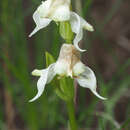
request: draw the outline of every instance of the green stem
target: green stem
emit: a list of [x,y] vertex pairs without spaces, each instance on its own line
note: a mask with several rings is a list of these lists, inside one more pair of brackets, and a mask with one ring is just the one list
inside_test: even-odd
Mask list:
[[72,42],[74,35],[71,29],[71,26],[69,22],[67,21],[65,22],[61,22],[59,28],[59,30],[61,37],[67,42],[65,43],[72,44]]
[[[70,21],[65,21],[67,22],[61,22],[59,27],[59,31],[61,36],[66,42],[68,44],[72,44],[73,36],[74,38],[74,33],[72,31],[71,26],[69,22]],[[78,130],[77,127],[77,125],[75,115],[74,103],[72,99],[71,101],[72,97],[69,99],[70,100],[66,102],[67,104],[68,111],[69,121],[70,130]],[[68,91],[67,89],[68,93],[72,93],[70,95],[72,96],[73,90]],[[70,88],[68,87],[72,88],[72,86],[65,85],[65,89],[66,87]],[[64,84],[63,82],[62,84]],[[66,89],[65,90],[66,92]]]
[[77,124],[76,120],[75,115],[74,102],[72,101],[68,101],[67,104],[68,112],[69,120],[70,130],[78,130],[77,125]]

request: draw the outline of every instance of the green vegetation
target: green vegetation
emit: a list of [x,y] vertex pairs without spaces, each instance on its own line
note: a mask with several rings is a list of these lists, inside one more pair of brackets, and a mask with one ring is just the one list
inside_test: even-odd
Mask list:
[[[38,78],[31,76],[31,71],[36,68],[40,69],[44,68],[55,59],[45,62],[45,54],[49,57],[50,52],[56,60],[61,46],[64,41],[61,38],[56,24],[53,21],[50,26],[41,30],[32,37],[28,38],[29,33],[33,30],[35,25],[31,16],[36,8],[40,1],[5,0],[1,0],[0,9],[0,69],[1,67],[0,74],[0,130],[25,130],[23,129],[32,130],[62,130],[63,126],[68,127],[68,120],[67,113],[64,102],[55,95],[53,83],[46,86],[44,94],[39,99],[32,103],[27,102],[37,93],[36,83]],[[96,128],[99,130],[124,130],[128,130],[130,127],[129,123],[130,121],[130,77],[128,69],[130,65],[130,59],[126,58],[122,63],[123,56],[119,53],[117,56],[115,49],[106,36],[104,30],[106,29],[112,32],[106,27],[108,23],[112,22],[112,19],[119,10],[119,9],[123,4],[123,0],[116,0],[113,4],[111,8],[107,11],[104,19],[102,19],[102,23],[95,21],[96,18],[92,17],[91,14],[92,8],[94,1],[90,0],[82,0],[82,16],[86,17],[87,16],[94,26],[96,32],[89,34],[84,34],[84,46],[87,50],[87,52],[83,53],[83,62],[86,63],[85,54],[87,53],[89,64],[87,65],[91,66],[97,75],[98,87],[101,95],[109,99],[106,101],[102,101],[97,98],[86,89],[79,87],[77,93],[76,116],[80,128]],[[98,45],[104,50],[101,59],[104,57],[106,63],[102,63],[98,54]],[[112,64],[114,64],[114,70],[107,64],[107,60],[112,60]],[[102,73],[104,70],[110,71],[109,76]],[[97,41],[102,43],[97,45],[96,46]],[[107,52],[109,56],[105,58]],[[119,122],[121,114],[121,122]],[[76,1],[73,0],[73,5]],[[96,48],[94,51],[92,47]],[[46,53],[47,49],[49,53]]]

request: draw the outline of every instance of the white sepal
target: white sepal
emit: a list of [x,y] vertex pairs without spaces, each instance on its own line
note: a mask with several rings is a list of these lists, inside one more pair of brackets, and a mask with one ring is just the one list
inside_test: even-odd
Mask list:
[[[40,72],[39,74],[41,73],[40,78],[38,79],[37,86],[38,92],[36,96],[28,102],[32,102],[39,98],[42,94],[44,90],[46,84],[50,82],[54,77],[55,76],[54,67],[55,64],[52,64],[46,69],[41,70],[41,72],[40,71],[39,69],[39,73]],[[33,71],[33,72],[37,72],[35,71]],[[37,71],[38,72],[38,69]]]
[[74,32],[76,35],[73,41],[74,45],[78,50],[82,52],[87,51],[85,50],[80,49],[78,45],[79,41],[83,38],[83,31],[81,23],[80,16],[75,13],[76,12],[71,12],[70,21],[72,32]]
[[47,84],[50,83],[56,74],[55,69],[54,71],[55,65],[55,63],[52,64],[48,67],[49,69],[48,75]]
[[69,66],[69,63],[67,61],[63,60],[59,60],[58,62],[58,59],[55,65],[55,69],[54,69],[56,73],[57,74],[61,76],[63,76],[67,75],[68,70]]
[[45,16],[46,18],[49,12],[52,1],[53,0],[45,0],[47,1],[42,1],[41,5],[38,7],[36,11],[38,12],[40,16],[45,18]]
[[80,41],[81,39],[82,41],[83,35],[83,29],[85,29],[89,31],[94,31],[93,26],[92,26],[86,21],[84,19],[74,12],[71,12],[70,21],[71,27],[73,32],[77,34],[76,35],[73,42],[75,47],[80,51],[83,52],[87,50],[83,50],[79,48],[78,44]]
[[80,16],[81,23],[83,28],[89,31],[94,31],[94,29],[92,25],[91,25],[85,20],[81,17]]
[[73,68],[73,72],[74,76],[78,76],[79,75],[85,71],[85,65],[80,61],[76,63]]
[[43,71],[45,70],[40,70],[36,69],[32,71],[32,75],[35,76],[41,76],[42,72]]
[[33,18],[36,24],[36,27],[35,28],[29,36],[30,37],[36,33],[36,32],[45,27],[49,25],[49,24],[52,20],[48,18],[43,18],[40,14],[38,10],[36,10],[33,15]]
[[84,72],[77,78],[76,78],[78,83],[79,83],[80,86],[87,88],[89,88],[93,93],[94,94],[99,98],[103,100],[105,100],[107,99],[103,97],[98,94],[96,90],[97,87],[96,82],[96,78],[94,73],[89,67],[85,67],[85,72]]

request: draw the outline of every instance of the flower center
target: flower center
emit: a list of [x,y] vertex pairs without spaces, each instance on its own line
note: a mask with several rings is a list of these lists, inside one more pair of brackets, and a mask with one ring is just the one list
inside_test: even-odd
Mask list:
[[69,44],[63,44],[60,51],[60,54],[55,66],[55,71],[58,75],[63,76],[68,76],[72,77],[72,78],[76,76],[76,77],[80,75],[80,74],[84,72],[85,68],[84,70],[84,65],[80,60],[80,54],[73,45]]

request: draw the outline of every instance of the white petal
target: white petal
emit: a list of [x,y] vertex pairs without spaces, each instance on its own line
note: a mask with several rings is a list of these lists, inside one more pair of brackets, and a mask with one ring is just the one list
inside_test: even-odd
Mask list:
[[37,9],[38,13],[39,11],[40,16],[45,18],[45,16],[46,18],[49,12],[52,1],[53,0],[45,0],[47,1],[42,1],[42,3]]
[[92,90],[91,88],[91,90],[93,93],[94,94],[99,98],[103,100],[107,100],[107,98],[105,98],[99,95],[96,90]]
[[35,76],[41,76],[43,70],[40,70],[36,69],[32,71],[32,75]]
[[80,49],[78,45],[79,41],[83,38],[83,30],[81,22],[80,16],[78,16],[75,12],[71,12],[70,21],[71,27],[73,32],[77,34],[76,35],[73,42],[74,42],[74,46],[80,51],[83,52],[87,50],[84,50]]
[[49,71],[48,75],[47,84],[50,83],[56,74],[55,69],[54,71],[55,65],[55,63],[51,64],[49,67]]
[[70,13],[69,6],[67,5],[63,5],[58,7],[57,8],[52,14],[51,18],[55,21],[62,21],[60,22],[65,21],[66,21],[70,19]]
[[37,87],[38,91],[37,95],[32,99],[28,102],[32,102],[39,98],[42,94],[44,90],[46,82],[48,81],[46,81],[47,79],[47,73],[45,73],[43,77],[43,74],[39,79],[37,83]]
[[85,71],[85,65],[80,61],[76,63],[73,67],[73,72],[74,76],[78,76],[79,75]]
[[33,15],[33,18],[36,24],[36,27],[35,28],[29,36],[30,37],[36,33],[36,32],[45,27],[49,25],[49,24],[52,20],[47,18],[43,18],[40,14],[38,10],[36,10]]
[[54,77],[55,75],[54,68],[55,64],[52,64],[46,69],[41,70],[42,72],[40,77],[37,83],[37,87],[38,91],[37,95],[32,99],[28,102],[32,102],[37,99],[41,96],[44,90],[46,84],[50,82]]
[[91,25],[81,17],[80,16],[81,23],[83,28],[89,31],[94,31],[94,29],[92,25]]
[[85,72],[80,75],[78,79],[77,77],[77,80],[80,85],[81,86],[87,88],[88,88],[99,98],[103,100],[105,100],[107,99],[99,95],[96,91],[96,86],[97,88],[96,82],[96,78],[94,73],[89,67],[85,67]]

